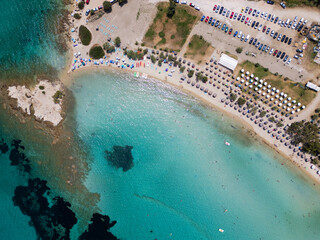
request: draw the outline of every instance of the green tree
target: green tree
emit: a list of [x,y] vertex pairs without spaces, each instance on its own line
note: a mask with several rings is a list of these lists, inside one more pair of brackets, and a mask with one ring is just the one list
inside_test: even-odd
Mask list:
[[263,117],[266,115],[266,111],[264,111],[260,112],[260,115],[258,116]]
[[127,3],[127,0],[118,0],[120,6],[125,5],[123,4]]
[[79,13],[75,13],[74,16],[75,19],[81,19],[81,15]]
[[78,8],[82,10],[84,8],[85,4],[82,0],[81,2],[78,3]]
[[154,64],[156,62],[156,58],[153,56],[155,55],[151,55],[151,62]]
[[105,12],[111,12],[112,10],[112,4],[110,2],[106,1],[103,2],[103,7]]
[[233,93],[231,93],[230,96],[230,101],[232,101],[232,102],[236,100],[237,99],[237,95]]
[[121,43],[120,37],[116,37],[114,42],[116,47],[120,47]]
[[237,102],[239,106],[243,106],[245,104],[246,100],[243,98],[239,97],[237,101]]
[[185,66],[181,66],[180,68],[180,72],[183,73],[185,69]]
[[103,44],[104,51],[105,49],[107,53],[111,53],[115,51],[115,47],[109,44],[109,42],[107,42]]
[[93,45],[89,51],[89,56],[94,59],[99,59],[104,57],[105,55],[104,51],[102,47],[98,45],[94,45],[94,47]]
[[188,73],[188,77],[191,78],[193,76],[194,72],[194,70],[190,70]]
[[92,37],[91,32],[83,25],[81,25],[79,29],[79,37],[82,43],[82,44],[86,46],[90,44]]
[[174,16],[175,12],[176,4],[174,0],[170,0],[169,8],[168,8],[167,12],[167,16],[168,18],[172,18]]
[[243,49],[242,47],[238,47],[237,46],[236,51],[238,54],[242,53]]

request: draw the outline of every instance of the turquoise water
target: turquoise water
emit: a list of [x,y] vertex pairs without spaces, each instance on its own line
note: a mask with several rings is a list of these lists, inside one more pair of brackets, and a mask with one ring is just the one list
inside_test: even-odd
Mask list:
[[0,31],[0,41],[2,44],[0,48],[0,65],[1,75],[0,79],[3,81],[8,79],[31,79],[38,75],[44,75],[51,76],[57,73],[57,70],[61,69],[65,64],[64,55],[60,50],[61,46],[58,45],[59,39],[59,27],[62,23],[60,19],[62,16],[62,10],[64,6],[61,0],[30,0],[26,1],[14,0],[9,1],[1,1],[2,11],[0,15],[1,28]]
[[[99,205],[102,212],[118,222],[111,230],[120,239],[279,239],[320,239],[320,223],[320,193],[298,172],[286,165],[281,165],[285,160],[276,157],[270,149],[251,139],[241,130],[241,126],[226,117],[203,106],[196,100],[158,82],[147,80],[134,79],[131,75],[106,72],[92,72],[77,77],[72,87],[76,100],[76,111],[77,131],[80,137],[88,147],[93,160],[86,184],[91,191],[101,194]],[[134,160],[133,168],[125,172],[110,165],[105,158],[105,150],[111,151],[114,145],[133,146],[132,153]],[[226,140],[232,143],[229,148],[224,144]],[[218,228],[225,229],[224,233],[219,233]]]

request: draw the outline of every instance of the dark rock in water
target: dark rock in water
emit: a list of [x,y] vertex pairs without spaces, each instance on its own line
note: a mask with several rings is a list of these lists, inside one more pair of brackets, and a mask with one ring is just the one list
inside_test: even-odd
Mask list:
[[133,157],[131,151],[133,147],[131,146],[127,146],[127,145],[123,147],[121,146],[113,146],[113,152],[109,151],[105,151],[106,155],[106,159],[114,166],[118,168],[122,168],[124,170],[122,171],[127,171],[133,167]]
[[3,154],[7,153],[9,149],[8,145],[4,142],[4,140],[3,138],[0,142],[0,152]]
[[25,149],[24,146],[21,145],[21,140],[13,140],[11,145],[13,148],[10,153],[9,158],[11,162],[11,165],[17,166],[22,170],[27,173],[30,173],[31,169],[30,162],[29,160],[23,152],[20,152],[20,150],[24,150]]
[[63,198],[59,197],[54,198],[52,202],[54,204],[49,208],[49,202],[47,198],[50,189],[46,186],[47,182],[38,178],[28,180],[28,186],[19,186],[15,189],[15,193],[13,199],[14,205],[19,207],[23,214],[30,216],[31,220],[30,223],[35,229],[39,240],[40,239],[62,239],[66,240],[70,239],[70,229],[78,222],[74,212],[70,208],[72,204],[65,202]]
[[116,221],[114,221],[110,222],[110,220],[109,216],[98,214],[100,213],[95,213],[91,219],[92,223],[89,224],[88,228],[79,238],[79,240],[118,240],[118,238],[112,234],[112,233],[108,231],[116,224]]

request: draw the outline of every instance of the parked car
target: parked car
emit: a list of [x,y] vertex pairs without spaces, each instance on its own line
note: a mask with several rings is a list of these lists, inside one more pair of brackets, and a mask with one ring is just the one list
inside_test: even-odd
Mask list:
[[268,0],[267,3],[268,4],[273,5],[274,3],[274,1]]
[[232,19],[234,15],[234,12],[232,12],[230,16],[230,19]]
[[280,50],[276,56],[278,59],[280,57],[282,52]]
[[234,20],[237,19],[238,13],[235,13],[233,18]]
[[287,62],[288,66],[290,64],[292,59],[290,57]]
[[215,25],[216,28],[219,24],[219,21],[218,19]]
[[253,28],[255,26],[256,22],[257,21],[253,21],[252,25],[250,26]]
[[252,16],[255,16],[256,14],[256,9],[255,9],[252,14]]
[[233,36],[234,37],[236,37],[238,33],[238,31],[236,31]]
[[289,38],[287,36],[284,41],[284,43],[287,43]]
[[253,44],[252,43],[254,39],[253,37],[252,37],[249,42],[249,44]]
[[301,25],[298,30],[298,32],[300,32],[304,26],[305,25]]
[[278,35],[278,33],[276,32],[273,37],[273,39],[276,39]]
[[212,26],[214,26],[216,20],[214,18],[211,25]]
[[248,13],[251,14],[252,12],[252,8],[250,8]]
[[275,30],[272,30],[270,36],[273,37],[275,32],[273,31]]
[[277,56],[276,55],[278,52],[278,50],[275,50],[273,54],[273,56]]
[[304,51],[301,49],[296,49],[296,52],[301,53]]
[[222,5],[219,12],[219,14],[222,14],[224,7]]
[[258,29],[259,32],[262,28],[262,25],[261,23]]
[[242,14],[239,14],[238,19],[237,17],[238,22],[242,17]]
[[224,9],[223,14],[222,12],[222,16],[226,16],[225,15],[227,11],[227,9]]
[[249,17],[247,17],[245,21],[245,24],[247,24],[249,20]]
[[255,28],[256,30],[259,25],[259,22],[256,22],[254,29]]
[[256,47],[258,47],[260,44],[260,42],[258,41],[255,46]]
[[243,34],[242,33],[241,40],[242,42],[245,38],[245,35]]
[[283,52],[280,58],[281,59],[283,59],[285,57],[286,53],[284,52]]
[[224,24],[221,30],[224,31],[224,30],[226,26],[226,24]]
[[267,36],[268,35],[271,29],[270,27],[269,27],[266,32]]
[[245,14],[246,13],[249,11],[249,7],[247,6],[245,10]]
[[278,21],[279,19],[279,17],[276,17],[274,21],[275,25]]
[[249,40],[250,36],[251,35],[247,35],[247,36],[244,41],[247,42]]
[[242,34],[242,31],[240,31],[238,35],[238,38],[240,38]]
[[205,20],[206,24],[208,22],[209,18],[209,16],[207,16]]
[[230,10],[228,10],[226,16],[227,17],[229,17],[230,13]]
[[273,49],[275,48],[272,48],[269,53],[270,56],[273,52],[275,50]]
[[214,5],[213,10],[214,12],[216,10],[217,6],[218,5]]
[[291,45],[292,41],[292,39],[291,37],[288,41],[288,45]]
[[282,34],[279,34],[278,39],[277,37],[277,41],[280,41],[281,37],[282,39]]
[[190,2],[189,6],[194,7],[195,7],[195,4],[191,3]]
[[267,45],[264,45],[262,49],[262,51],[265,51],[267,47]]
[[271,18],[271,14],[269,14],[267,19],[269,22]]
[[275,18],[275,15],[272,16],[270,21],[273,22]]
[[255,45],[257,41],[257,38],[255,38],[252,44],[253,45]]
[[266,26],[264,26],[262,30],[263,34],[266,30]]
[[208,22],[208,24],[211,24],[213,18],[211,16]]
[[242,23],[245,19],[245,16],[243,16],[241,20]]
[[258,49],[259,50],[261,50],[263,46],[263,44],[261,43]]
[[225,28],[225,33],[229,32],[228,31],[228,27]]
[[88,10],[85,12],[85,16],[88,16],[90,14],[90,10]]
[[286,7],[286,6],[284,2],[281,2],[280,5],[284,10]]
[[228,34],[231,35],[231,34],[233,30],[231,27]]
[[286,62],[289,56],[287,55],[286,55],[283,61]]
[[265,51],[267,54],[270,48],[270,46],[267,46],[267,49],[266,47]]
[[282,40],[281,38],[281,42],[285,42],[284,41],[286,37],[286,35],[283,35]]
[[215,11],[217,14],[220,8],[220,5],[218,5]]
[[200,11],[200,7],[196,6],[195,9],[198,11]]
[[205,16],[202,16],[201,20],[202,22],[205,18]]

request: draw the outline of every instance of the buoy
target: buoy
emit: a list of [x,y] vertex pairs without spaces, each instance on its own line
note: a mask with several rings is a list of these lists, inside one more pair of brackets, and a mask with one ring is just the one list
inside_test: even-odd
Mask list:
[[225,145],[230,146],[230,143],[226,141],[225,144]]
[[223,233],[225,231],[222,229],[218,229],[220,230],[218,231]]

